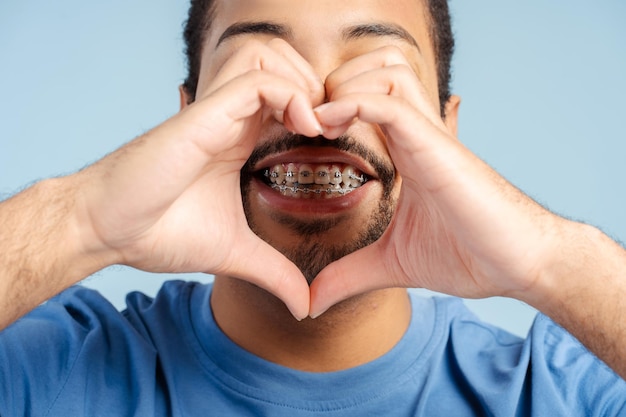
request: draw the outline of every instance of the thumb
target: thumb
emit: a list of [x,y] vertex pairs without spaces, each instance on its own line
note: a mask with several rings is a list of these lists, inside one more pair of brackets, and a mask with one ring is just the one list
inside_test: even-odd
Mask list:
[[311,303],[309,315],[314,318],[318,317],[334,305],[353,296],[374,290],[392,286],[390,279],[391,275],[385,261],[383,245],[378,241],[370,245],[344,257],[330,264],[321,271],[314,280],[310,287]]
[[282,254],[251,232],[248,238],[239,240],[237,252],[232,253],[233,257],[237,262],[232,264],[225,272],[236,277],[252,283],[271,293],[283,301],[291,313],[298,321],[307,317],[309,312],[310,295],[308,283],[299,268]]

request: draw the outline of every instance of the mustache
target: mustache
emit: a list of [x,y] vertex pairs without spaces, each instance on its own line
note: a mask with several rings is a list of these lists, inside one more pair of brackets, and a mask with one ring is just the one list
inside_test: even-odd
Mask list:
[[306,146],[315,147],[331,148],[356,155],[371,165],[379,179],[387,190],[387,185],[392,185],[395,178],[395,167],[389,162],[358,141],[350,135],[345,134],[333,140],[326,139],[322,136],[310,137],[287,132],[278,136],[267,142],[255,148],[241,170],[241,175],[242,179],[252,174],[252,171],[259,161],[273,154],[284,152]]

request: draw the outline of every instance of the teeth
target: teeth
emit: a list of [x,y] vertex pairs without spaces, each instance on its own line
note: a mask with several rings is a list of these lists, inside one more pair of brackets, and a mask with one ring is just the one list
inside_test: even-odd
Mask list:
[[270,174],[270,179],[272,183],[277,184],[282,184],[285,180],[285,171],[282,165],[281,164],[277,164],[271,169]]
[[355,168],[351,166],[346,166],[342,172],[342,177],[344,188],[356,188],[364,182],[363,176],[356,176]]
[[343,178],[342,172],[339,166],[333,165],[330,169],[330,183],[336,185],[342,184]]
[[346,191],[342,189],[340,185],[337,185],[329,184],[329,186],[326,190],[325,194],[325,198],[333,198],[334,195],[345,195]]
[[306,164],[304,164],[300,166],[298,180],[299,184],[306,185],[312,184],[315,183],[315,176],[313,170],[311,166]]
[[285,180],[286,184],[292,184],[297,182],[298,180],[299,175],[296,167],[295,164],[290,163],[287,167],[286,172],[286,176]]
[[324,164],[313,166],[309,164],[298,165],[294,163],[287,164],[277,164],[270,168],[266,169],[264,174],[269,185],[283,195],[295,198],[330,198],[347,194],[365,183],[367,178],[354,167],[349,165],[341,166],[334,164],[330,165]]
[[330,184],[330,169],[328,165],[321,165],[316,167],[315,172],[315,184],[323,185]]

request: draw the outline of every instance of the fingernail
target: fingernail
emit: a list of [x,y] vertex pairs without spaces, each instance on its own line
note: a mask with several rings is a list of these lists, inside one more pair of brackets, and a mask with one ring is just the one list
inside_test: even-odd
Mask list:
[[299,322],[301,322],[307,316],[301,316],[297,315],[295,311],[288,307],[289,310],[293,317]]
[[319,135],[323,136],[324,134],[324,130],[320,123],[318,122],[317,122],[315,127]]
[[282,111],[277,111],[279,110],[273,112],[273,114],[274,118],[280,123],[284,123],[284,112]]
[[314,119],[315,119],[314,123],[314,127],[317,132],[319,135],[323,135],[324,134],[324,130],[318,118],[317,113],[316,114],[314,110]]
[[326,103],[324,103],[316,107],[315,107],[313,111],[317,114],[322,112],[332,105],[331,101]]
[[326,309],[310,314],[310,316],[308,316],[312,319],[315,319],[319,317],[327,311],[327,309]]
[[317,126],[316,126],[318,131],[320,135],[324,136],[324,130],[321,122],[319,113],[323,111],[326,107],[327,108],[330,103],[325,103],[313,109],[313,112],[316,119]]

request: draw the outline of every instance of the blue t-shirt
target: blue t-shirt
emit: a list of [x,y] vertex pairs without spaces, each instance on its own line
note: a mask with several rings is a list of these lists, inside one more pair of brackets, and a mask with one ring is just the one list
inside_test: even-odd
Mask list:
[[626,383],[569,335],[544,316],[538,316],[526,341],[480,321],[457,298],[422,298],[412,295],[412,323],[403,338],[391,351],[373,362],[340,372],[312,373],[295,371],[263,360],[238,347],[221,332],[213,319],[209,301],[212,286],[177,281],[166,283],[154,300],[136,292],[127,297],[128,308],[121,314],[97,292],[78,287],[69,289],[0,333],[0,416],[289,416],[457,416],[626,416]]

